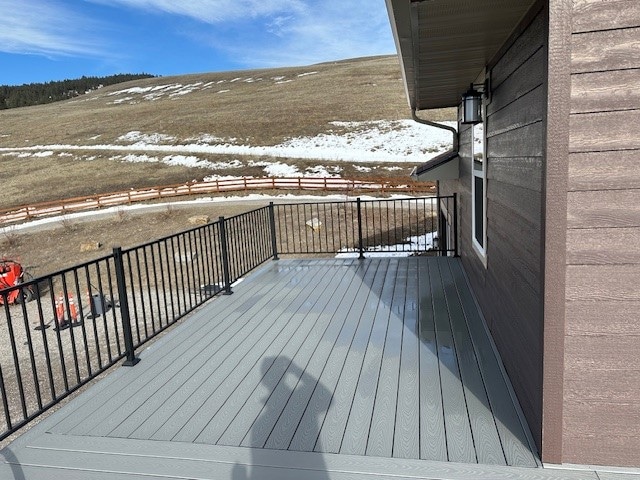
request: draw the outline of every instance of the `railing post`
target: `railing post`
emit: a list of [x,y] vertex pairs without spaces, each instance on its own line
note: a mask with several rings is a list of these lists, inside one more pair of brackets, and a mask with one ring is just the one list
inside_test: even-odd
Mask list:
[[127,292],[125,278],[123,257],[121,247],[114,247],[113,253],[120,309],[126,355],[126,359],[123,366],[134,366],[140,361],[135,355],[128,303]]
[[223,267],[224,283],[224,295],[230,295],[233,293],[231,289],[230,271],[229,264],[229,258],[227,240],[225,221],[224,216],[219,216],[219,228],[220,240],[222,256]]
[[437,254],[440,256],[448,256],[448,241],[443,242],[443,232],[446,228],[446,223],[443,223],[442,220],[441,197],[438,195],[432,198],[432,213],[433,211],[433,199],[435,198],[436,208],[436,219],[438,239],[438,245]]
[[279,260],[277,248],[277,238],[275,218],[275,212],[274,203],[270,201],[269,206],[269,213],[270,229],[272,248],[273,256],[273,260]]
[[458,222],[457,215],[458,217],[457,208],[457,193],[453,193],[453,225],[454,247],[454,256],[459,258],[458,243]]
[[361,200],[359,196],[356,200],[357,206],[357,213],[358,233],[358,237],[359,259],[364,259],[364,251],[363,240],[362,223]]

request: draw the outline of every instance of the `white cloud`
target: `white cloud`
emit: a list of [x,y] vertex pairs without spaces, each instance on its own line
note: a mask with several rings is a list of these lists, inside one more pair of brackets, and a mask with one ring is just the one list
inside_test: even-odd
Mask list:
[[183,0],[179,1],[173,0],[88,0],[108,5],[118,4],[134,8],[185,16],[207,23],[213,24],[238,19],[255,18],[279,14],[285,12],[299,11],[304,9],[304,3],[300,0]]
[[11,53],[53,55],[90,55],[100,53],[101,49],[93,33],[96,22],[72,12],[55,1],[49,0],[0,0],[0,51]]
[[125,6],[154,12],[184,16],[214,27],[206,30],[200,29],[187,33],[199,41],[225,53],[249,68],[311,64],[330,60],[391,53],[395,51],[384,0],[149,0],[87,0],[96,3]]
[[356,0],[333,0],[313,1],[309,0],[305,8],[283,15],[272,16],[264,18],[264,30],[272,35],[258,46],[245,42],[241,34],[232,40],[218,44],[248,65],[265,67],[309,64],[331,60],[394,53],[395,49],[392,38],[388,18],[383,0],[368,1]]

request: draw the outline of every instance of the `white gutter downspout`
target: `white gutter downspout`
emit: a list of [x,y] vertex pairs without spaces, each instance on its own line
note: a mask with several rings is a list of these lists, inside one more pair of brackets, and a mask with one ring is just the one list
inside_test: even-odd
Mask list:
[[[459,141],[458,132],[456,128],[442,124],[430,121],[417,117],[415,106],[412,109],[412,119],[418,123],[424,124],[430,126],[450,131],[453,137],[452,142],[452,149],[444,153],[457,153],[459,146]],[[440,196],[439,180],[436,180],[436,197]],[[416,171],[418,167],[415,167],[410,175],[412,178],[417,179]]]

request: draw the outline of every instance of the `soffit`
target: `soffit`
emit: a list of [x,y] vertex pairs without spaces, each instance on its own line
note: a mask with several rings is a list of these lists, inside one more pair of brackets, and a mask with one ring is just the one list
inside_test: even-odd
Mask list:
[[457,106],[460,101],[460,97],[493,58],[536,0],[387,0],[387,6],[396,43],[401,62],[407,95],[411,107],[417,110]]

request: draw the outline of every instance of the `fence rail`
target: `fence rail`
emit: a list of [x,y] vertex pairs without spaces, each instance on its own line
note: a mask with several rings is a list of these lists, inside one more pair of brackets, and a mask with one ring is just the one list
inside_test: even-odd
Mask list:
[[240,177],[236,178],[160,186],[137,190],[131,190],[95,195],[79,197],[56,201],[38,203],[4,209],[0,209],[0,224],[24,221],[45,216],[59,215],[82,211],[182,196],[245,191],[274,190],[344,191],[351,192],[404,192],[412,194],[432,192],[432,186],[423,182],[417,182],[407,179],[379,178],[349,179],[330,177],[299,177],[287,178],[267,177],[261,178]]
[[[273,204],[178,233],[152,242],[126,249],[116,248],[112,254],[0,291],[0,398],[0,441],[122,359],[129,365],[137,364],[136,349],[217,294],[231,294],[233,282],[270,259],[278,259],[279,255],[334,254],[365,256],[380,252],[455,254],[455,247],[438,246],[433,242],[441,228],[441,211],[455,212],[455,197],[290,204]],[[17,290],[20,303],[9,306],[9,300]]]

